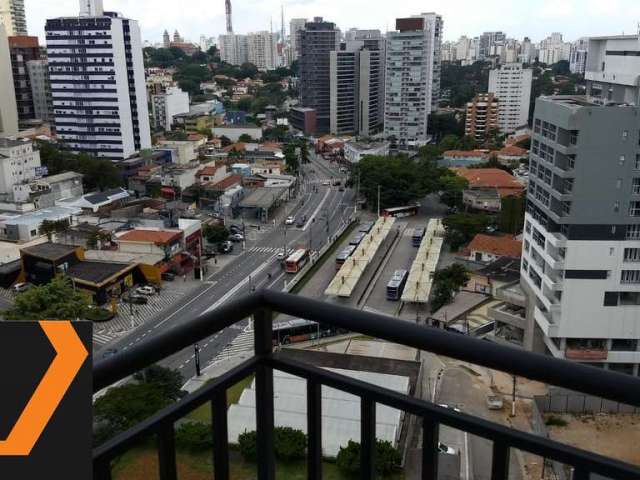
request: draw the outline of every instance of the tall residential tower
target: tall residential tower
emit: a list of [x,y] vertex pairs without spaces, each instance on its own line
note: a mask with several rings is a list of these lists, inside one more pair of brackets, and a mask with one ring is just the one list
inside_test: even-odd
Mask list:
[[0,23],[4,25],[7,36],[26,36],[27,34],[26,16],[25,15],[24,0],[0,0]]
[[104,158],[119,159],[126,158],[140,150],[151,147],[149,120],[140,30],[137,21],[124,18],[115,13],[102,11],[102,0],[81,0],[81,16],[48,19],[45,26],[55,124],[57,136],[73,151],[86,153]]

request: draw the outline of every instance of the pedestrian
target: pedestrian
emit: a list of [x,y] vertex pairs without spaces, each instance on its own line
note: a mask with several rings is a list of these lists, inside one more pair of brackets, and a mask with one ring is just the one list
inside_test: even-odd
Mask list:
[[183,281],[186,282],[186,274],[183,274]]

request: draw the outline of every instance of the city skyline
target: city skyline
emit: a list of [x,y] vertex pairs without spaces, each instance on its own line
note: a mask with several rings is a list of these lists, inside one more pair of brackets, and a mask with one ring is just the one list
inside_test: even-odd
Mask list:
[[[530,37],[536,43],[555,31],[563,33],[565,41],[573,41],[580,37],[617,34],[634,34],[637,30],[636,22],[640,17],[640,4],[634,0],[612,0],[604,4],[595,0],[556,2],[549,0],[531,1],[514,4],[508,15],[504,14],[504,4],[496,0],[487,0],[481,10],[467,15],[460,15],[460,10],[472,5],[468,0],[451,1],[435,0],[427,5],[411,0],[399,4],[381,4],[374,9],[364,0],[353,0],[346,5],[336,0],[324,0],[317,2],[306,0],[291,0],[283,2],[275,0],[241,2],[237,0],[233,5],[234,32],[243,33],[269,29],[272,20],[274,33],[280,29],[280,7],[284,5],[286,25],[293,18],[321,16],[335,23],[343,31],[356,27],[385,31],[393,29],[395,18],[413,15],[426,11],[435,11],[445,19],[444,40],[455,40],[462,35],[476,36],[485,31],[500,30],[514,38]],[[172,2],[161,0],[153,2],[158,8],[149,9],[150,1],[144,0],[133,3],[122,0],[107,0],[105,10],[122,12],[127,17],[139,20],[144,41],[160,44],[164,29],[172,31],[176,29],[187,39],[197,43],[201,34],[215,38],[226,31],[224,2],[220,0],[218,8],[203,0],[192,0],[188,9],[171,10]],[[63,0],[54,3],[43,0],[26,0],[25,5],[29,33],[44,39],[44,24],[46,19],[63,16],[77,16],[78,0]]]

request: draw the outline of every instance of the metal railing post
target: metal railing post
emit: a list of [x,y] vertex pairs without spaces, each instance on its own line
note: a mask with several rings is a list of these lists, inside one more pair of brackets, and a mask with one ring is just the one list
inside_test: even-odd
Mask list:
[[510,450],[508,445],[502,442],[494,441],[493,446],[492,465],[491,480],[508,480],[510,454],[509,456]]
[[174,427],[172,423],[163,424],[157,434],[158,454],[158,467],[160,480],[177,480],[176,453],[175,448]]
[[361,400],[361,447],[360,478],[366,480],[375,478],[375,459],[376,437],[376,405],[374,401],[363,397]]
[[439,439],[439,424],[432,419],[426,417],[422,419],[423,429],[422,456],[422,480],[437,480],[438,476],[438,465],[439,451],[438,447]]
[[228,480],[230,472],[229,469],[229,457],[227,413],[227,390],[222,390],[215,393],[211,402],[212,416],[213,459],[214,477],[215,480]]
[[111,461],[98,462],[100,463],[95,464],[94,469],[93,476],[94,480],[111,480],[112,476],[111,475]]
[[308,468],[308,480],[322,480],[322,412],[321,393],[322,385],[311,380],[307,380],[307,410],[308,458],[307,464]]
[[[274,430],[274,406],[273,369],[261,362],[256,369],[256,416],[257,438],[258,480],[275,480]],[[254,315],[254,331],[255,353],[257,357],[263,357],[271,354],[273,349],[272,313],[270,309],[260,309]]]

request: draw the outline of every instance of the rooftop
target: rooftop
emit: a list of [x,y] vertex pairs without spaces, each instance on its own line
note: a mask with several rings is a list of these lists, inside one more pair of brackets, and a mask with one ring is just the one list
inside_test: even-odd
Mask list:
[[520,279],[521,262],[519,259],[507,257],[502,257],[486,266],[475,273],[491,278],[494,280],[498,280],[504,282],[512,282]]
[[249,195],[241,201],[240,206],[244,208],[264,208],[262,209],[270,208],[287,190],[287,188],[257,188]]
[[168,244],[181,238],[183,232],[172,230],[146,229],[135,229],[118,236],[118,241],[153,243],[160,246]]
[[468,246],[468,250],[491,253],[500,256],[515,258],[520,258],[522,250],[522,242],[508,235],[500,236],[493,236],[482,234],[477,234]]
[[77,280],[95,284],[101,284],[108,280],[111,277],[134,267],[134,265],[123,263],[117,263],[98,261],[82,261],[70,267],[67,271],[68,275]]
[[75,246],[47,242],[45,243],[25,248],[22,249],[22,252],[32,256],[38,257],[50,261],[56,261],[67,256],[75,253],[77,247]]
[[225,190],[229,188],[242,182],[242,176],[238,175],[231,175],[212,185],[213,188],[219,190]]
[[2,137],[1,139],[0,137],[0,148],[12,148],[18,146],[24,145],[26,143],[31,143],[19,140],[15,140],[8,138],[6,138]]
[[498,151],[498,155],[506,156],[521,157],[526,157],[528,154],[528,150],[514,145],[510,145],[505,147]]
[[443,152],[443,157],[460,157],[464,158],[471,157],[488,157],[489,152],[485,150],[471,150],[467,151],[459,150],[451,150]]
[[79,208],[59,206],[54,206],[28,213],[4,220],[1,222],[13,225],[21,224],[24,225],[34,225],[42,223],[45,220],[60,220],[68,218],[72,216],[81,214],[82,212]]
[[83,175],[76,172],[70,171],[68,172],[64,172],[59,174],[48,176],[41,180],[50,183],[55,183],[82,178]]
[[515,194],[519,194],[524,191],[524,187],[514,176],[503,170],[495,168],[489,168],[485,169],[479,168],[475,169],[465,168],[455,168],[457,174],[467,179],[471,187],[490,187],[497,188],[501,196],[503,197]]

